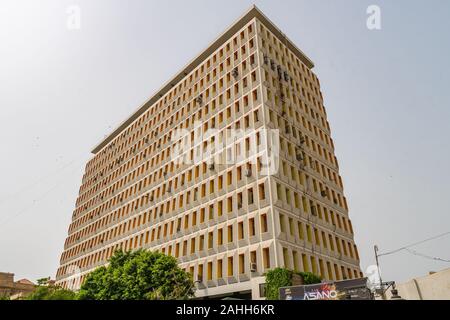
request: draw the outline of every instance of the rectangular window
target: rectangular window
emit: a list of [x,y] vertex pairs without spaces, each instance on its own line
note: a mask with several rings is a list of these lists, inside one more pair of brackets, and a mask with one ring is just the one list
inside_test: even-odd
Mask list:
[[265,268],[270,268],[270,259],[269,248],[264,248],[263,251],[263,263]]
[[265,187],[264,183],[263,183],[259,185],[259,199],[261,200],[265,200]]
[[252,205],[254,203],[253,188],[249,188],[251,189],[248,189],[248,205]]
[[218,229],[218,244],[219,246],[223,244],[223,229]]
[[228,243],[234,242],[233,241],[233,226],[231,225],[227,227],[228,231]]
[[228,276],[231,277],[233,276],[233,257],[229,257],[228,260]]
[[213,232],[209,232],[208,235],[208,249],[212,249],[213,247]]
[[238,225],[238,239],[240,240],[244,239],[244,227],[243,222],[239,222]]
[[223,277],[223,260],[221,259],[217,261],[217,277],[218,279],[222,279]]
[[212,280],[212,269],[213,267],[212,262],[208,262],[207,267],[207,279],[208,281]]
[[250,218],[249,221],[249,235],[251,236],[255,236],[255,222],[254,218]]
[[245,258],[244,254],[240,254],[239,257],[239,274],[244,274],[245,272]]
[[267,219],[267,215],[266,214],[262,214],[261,217],[261,232],[264,233],[268,231]]

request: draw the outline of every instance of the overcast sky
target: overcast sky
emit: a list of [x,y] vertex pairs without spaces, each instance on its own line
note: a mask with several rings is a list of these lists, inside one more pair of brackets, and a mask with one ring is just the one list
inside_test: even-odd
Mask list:
[[[28,278],[33,281],[40,277],[55,275],[86,162],[93,147],[250,7],[253,1],[65,1],[0,1],[0,120],[1,151],[0,208],[0,271],[14,272],[17,278]],[[449,1],[349,1],[255,1],[259,8],[315,62],[315,71],[320,80],[348,201],[363,271],[374,262],[373,245],[377,243],[381,251],[388,251],[450,230],[449,179],[450,137],[450,82]],[[384,279],[402,281],[449,267],[449,263],[439,262],[402,252],[380,259]],[[413,248],[419,253],[450,260],[450,235]],[[374,3],[381,8],[381,30],[368,30],[366,8]],[[73,4],[81,9],[80,29],[67,29],[68,9]]]

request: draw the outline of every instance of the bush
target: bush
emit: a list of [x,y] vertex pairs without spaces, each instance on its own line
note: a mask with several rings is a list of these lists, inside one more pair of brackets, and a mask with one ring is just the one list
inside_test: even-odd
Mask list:
[[279,300],[279,289],[283,287],[287,287],[292,285],[292,278],[294,274],[300,275],[303,279],[303,284],[306,285],[320,283],[322,279],[318,276],[310,272],[296,272],[289,270],[285,268],[275,268],[275,269],[268,271],[265,278],[266,282],[266,300]]
[[297,274],[301,276],[303,279],[304,284],[307,285],[321,283],[322,279],[318,276],[310,272],[298,272]]
[[265,278],[266,282],[266,296],[267,300],[279,300],[279,288],[283,287],[292,286],[292,276],[293,272],[287,269],[283,268],[275,268],[275,269],[268,271]]

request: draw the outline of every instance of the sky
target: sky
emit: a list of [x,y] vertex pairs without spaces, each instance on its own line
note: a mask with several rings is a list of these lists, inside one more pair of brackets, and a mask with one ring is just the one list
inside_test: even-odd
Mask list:
[[[319,77],[349,206],[363,271],[375,263],[373,247],[376,243],[382,253],[450,231],[449,179],[450,137],[450,43],[448,39],[450,2],[445,0],[421,1],[332,0],[276,1],[161,1],[1,0],[0,5],[0,121],[1,152],[0,207],[0,271],[16,273],[16,279],[55,276],[86,162],[91,157],[90,150],[237,19],[253,4],[257,5],[285,34],[315,62],[314,71]],[[440,262],[401,251],[392,255],[379,257],[383,280],[403,281],[450,267],[450,263]],[[416,251],[432,257],[450,260],[450,235],[412,247]],[[369,30],[366,23],[369,16],[366,11],[370,4],[380,7],[381,30]],[[74,6],[80,10],[79,26],[72,19]]]

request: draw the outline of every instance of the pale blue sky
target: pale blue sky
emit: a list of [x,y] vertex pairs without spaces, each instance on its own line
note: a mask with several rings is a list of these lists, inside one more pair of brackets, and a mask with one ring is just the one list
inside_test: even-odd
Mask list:
[[[0,271],[15,272],[18,278],[37,278],[55,274],[80,184],[85,162],[90,157],[89,150],[213,40],[254,3],[316,63],[315,71],[320,80],[345,187],[363,271],[373,262],[373,244],[378,244],[382,252],[450,230],[449,179],[450,137],[450,64],[449,19],[450,1],[366,1],[362,0],[332,1],[104,1],[4,1],[0,2],[0,120],[2,178],[0,184]],[[381,258],[383,279],[401,281],[450,266],[405,253]],[[417,251],[450,260],[450,236],[416,247]],[[366,7],[371,4],[380,5],[382,15],[382,31],[369,31],[366,27]],[[73,3],[81,8],[81,30],[71,31],[66,28],[66,8]]]

